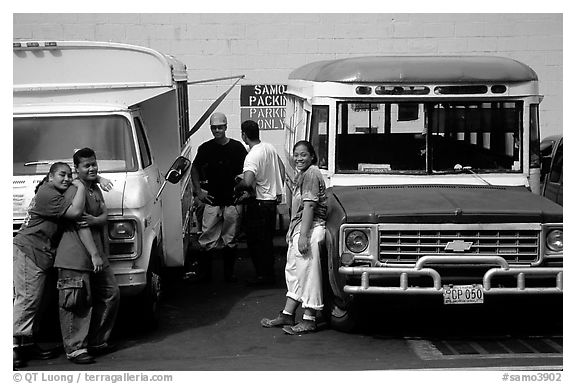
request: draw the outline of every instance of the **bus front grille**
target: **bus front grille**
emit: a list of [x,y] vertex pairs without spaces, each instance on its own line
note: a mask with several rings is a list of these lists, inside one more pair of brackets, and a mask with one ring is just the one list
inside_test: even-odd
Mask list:
[[401,262],[412,263],[417,261],[420,257],[428,255],[458,255],[499,256],[505,259],[509,264],[520,264],[533,263],[538,260],[540,231],[531,229],[464,229],[460,230],[432,229],[379,229],[379,262]]

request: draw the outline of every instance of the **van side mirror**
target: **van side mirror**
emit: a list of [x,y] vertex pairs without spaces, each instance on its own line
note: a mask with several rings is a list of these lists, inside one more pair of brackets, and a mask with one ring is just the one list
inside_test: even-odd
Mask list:
[[169,183],[175,184],[179,182],[182,178],[190,166],[191,162],[187,157],[179,156],[174,162],[168,171],[165,177],[166,181],[171,182]]
[[157,202],[165,187],[167,182],[174,184],[178,183],[183,177],[190,166],[191,162],[187,157],[179,156],[174,162],[170,168],[165,176],[165,180],[162,184],[158,191],[155,200]]

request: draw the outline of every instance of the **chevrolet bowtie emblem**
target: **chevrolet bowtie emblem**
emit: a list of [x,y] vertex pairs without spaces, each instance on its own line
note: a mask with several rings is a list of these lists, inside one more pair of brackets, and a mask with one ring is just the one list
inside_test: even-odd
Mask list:
[[459,252],[463,252],[468,251],[470,250],[472,245],[473,245],[473,242],[468,242],[460,240],[455,240],[447,243],[445,247],[445,251]]

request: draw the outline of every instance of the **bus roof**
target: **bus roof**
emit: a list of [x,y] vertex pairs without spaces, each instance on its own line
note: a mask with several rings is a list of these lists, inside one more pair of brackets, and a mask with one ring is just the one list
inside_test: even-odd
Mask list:
[[368,83],[384,82],[389,83],[462,83],[520,82],[537,81],[537,75],[529,66],[509,58],[486,56],[369,56],[320,61],[307,64],[291,72],[289,76],[289,80],[304,80],[317,82]]

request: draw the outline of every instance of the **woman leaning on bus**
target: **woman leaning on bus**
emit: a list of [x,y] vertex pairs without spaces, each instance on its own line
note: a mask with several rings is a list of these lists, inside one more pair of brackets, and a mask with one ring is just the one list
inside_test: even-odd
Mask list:
[[[283,327],[284,332],[293,335],[303,334],[316,331],[316,312],[323,310],[322,289],[322,278],[320,258],[320,247],[324,241],[327,212],[327,201],[325,184],[321,173],[316,165],[317,161],[317,156],[313,147],[308,141],[300,141],[293,146],[293,153],[296,170],[292,202],[292,215],[287,235],[288,250],[285,271],[287,290],[285,307],[276,318],[272,319],[265,318],[261,320],[261,325],[268,328],[273,327]],[[295,311],[300,304],[304,311],[302,321],[295,325]]]

